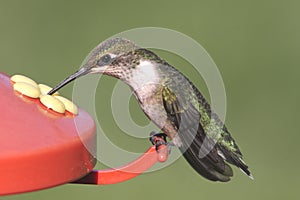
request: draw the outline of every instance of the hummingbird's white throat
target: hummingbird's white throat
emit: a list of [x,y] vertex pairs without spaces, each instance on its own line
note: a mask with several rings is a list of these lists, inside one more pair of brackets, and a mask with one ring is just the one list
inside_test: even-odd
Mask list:
[[146,94],[146,93],[150,94],[149,92],[151,91],[148,91],[153,89],[150,89],[154,87],[156,88],[160,82],[159,74],[155,68],[154,64],[150,61],[145,60],[141,60],[139,65],[136,66],[134,70],[132,70],[130,79],[126,80],[127,84],[131,86],[131,87],[134,91],[138,91]]

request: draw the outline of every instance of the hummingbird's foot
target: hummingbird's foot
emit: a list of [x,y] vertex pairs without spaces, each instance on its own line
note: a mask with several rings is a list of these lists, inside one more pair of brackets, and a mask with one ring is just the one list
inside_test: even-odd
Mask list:
[[155,144],[156,150],[157,152],[159,148],[162,145],[167,145],[167,135],[164,133],[158,133],[153,131],[150,133],[150,137],[149,139],[154,146]]
[[175,146],[177,146],[171,141],[167,142],[167,135],[164,133],[158,133],[153,131],[150,133],[150,137],[149,139],[153,145],[155,145],[157,152],[159,148],[162,145],[166,145],[168,148],[168,154],[172,153],[171,152],[171,148]]
[[151,132],[150,134],[150,138],[149,138],[152,144],[156,146],[155,147],[157,154],[157,160],[160,162],[165,162],[167,160],[169,152],[170,151],[169,146],[166,139],[167,135],[163,133]]

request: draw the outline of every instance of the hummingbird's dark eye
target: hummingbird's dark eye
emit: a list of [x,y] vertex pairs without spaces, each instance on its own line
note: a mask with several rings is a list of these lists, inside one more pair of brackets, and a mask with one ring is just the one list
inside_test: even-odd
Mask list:
[[109,54],[105,54],[107,55],[102,56],[100,60],[101,63],[104,64],[109,63],[111,59],[111,56]]

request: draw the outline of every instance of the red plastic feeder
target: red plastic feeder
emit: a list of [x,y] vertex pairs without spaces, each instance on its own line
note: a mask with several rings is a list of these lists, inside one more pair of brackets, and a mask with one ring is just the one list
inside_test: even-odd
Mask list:
[[[65,114],[57,114],[46,109],[40,104],[39,99],[32,99],[21,95],[13,90],[13,87],[9,76],[0,73],[0,107],[1,111],[0,120],[0,196],[10,194],[32,191],[50,187],[70,182],[90,184],[111,184],[125,181],[138,175],[153,166],[157,161],[164,162],[167,158],[167,146],[161,145],[158,154],[154,146],[149,148],[146,153],[136,160],[129,164],[117,169],[111,169],[99,171],[93,170],[96,160],[89,151],[95,151],[96,147],[95,140],[96,142],[95,125],[93,119],[84,111],[80,109],[78,115],[74,116],[69,113]],[[85,145],[88,145],[89,152]]]
[[[0,194],[6,194],[24,192],[50,187],[76,180],[84,176],[92,170],[96,161],[83,144],[90,144],[89,149],[95,149],[95,127],[93,119],[84,111],[80,110],[78,116],[56,114],[48,111],[39,103],[39,99],[32,99],[21,95],[14,91],[9,77],[0,73],[0,109],[1,109],[0,122]],[[74,119],[76,117],[76,126]]]

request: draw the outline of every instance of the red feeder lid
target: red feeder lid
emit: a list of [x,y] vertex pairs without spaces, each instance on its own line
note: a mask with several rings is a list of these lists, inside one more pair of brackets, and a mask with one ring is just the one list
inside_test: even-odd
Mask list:
[[95,140],[95,125],[93,119],[84,111],[80,109],[78,115],[74,116],[70,114],[57,114],[48,111],[39,103],[39,99],[33,99],[25,97],[14,91],[9,77],[0,72],[0,108],[1,112],[0,119],[0,195],[17,193],[36,190],[66,183],[79,179],[89,173],[94,167],[96,160],[88,150],[85,145],[89,145],[88,149],[94,151],[96,147]]

